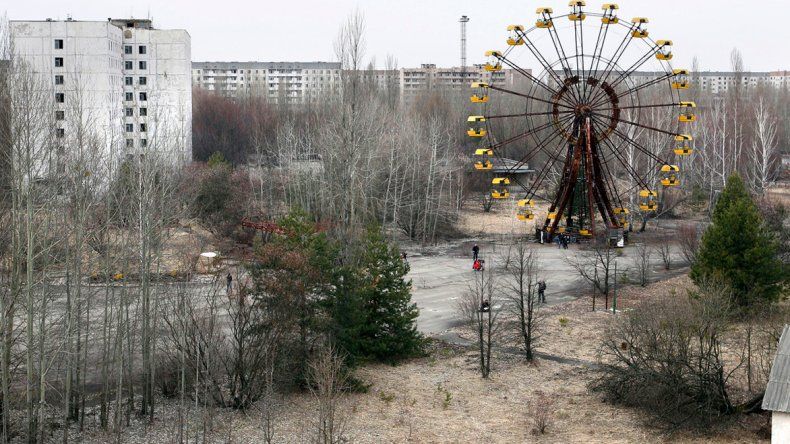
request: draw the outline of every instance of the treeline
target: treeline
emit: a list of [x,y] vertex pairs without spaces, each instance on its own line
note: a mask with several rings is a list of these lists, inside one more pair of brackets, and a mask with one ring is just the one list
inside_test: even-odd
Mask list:
[[[185,167],[174,153],[184,152],[186,130],[167,123],[185,119],[161,119],[148,132],[148,144],[138,153],[121,158],[106,153],[123,145],[126,135],[101,124],[77,72],[69,74],[74,86],[64,106],[69,119],[68,131],[60,132],[48,78],[37,73],[15,56],[9,42],[0,39],[1,58],[9,61],[0,73],[0,170],[3,178],[0,217],[0,442],[74,440],[85,428],[96,428],[119,441],[133,421],[155,421],[164,397],[176,397],[180,422],[169,428],[175,441],[211,434],[211,408],[224,407],[242,409],[293,389],[314,392],[318,407],[316,434],[338,440],[331,413],[341,391],[365,387],[351,377],[350,366],[372,360],[392,363],[420,352],[422,340],[415,330],[416,308],[410,301],[410,284],[403,279],[408,270],[397,249],[381,236],[371,215],[369,202],[356,195],[351,201],[353,219],[334,218],[317,198],[305,208],[315,214],[291,213],[282,188],[288,183],[311,180],[298,172],[282,174],[278,163],[264,173],[284,182],[259,180],[247,170],[232,168],[220,157]],[[195,218],[214,228],[220,238],[237,232],[241,217],[276,217],[282,230],[256,239],[227,295],[224,277],[213,270],[213,280],[197,279],[199,254],[213,240],[199,236],[178,236]],[[152,96],[147,110],[152,118],[164,113]],[[264,402],[263,407],[273,409],[277,402]],[[8,36],[0,25],[0,37]]]

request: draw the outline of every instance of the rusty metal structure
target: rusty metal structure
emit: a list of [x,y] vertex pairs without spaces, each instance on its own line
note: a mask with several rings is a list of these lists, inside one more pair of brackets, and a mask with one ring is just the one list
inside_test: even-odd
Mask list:
[[[481,114],[469,116],[468,136],[483,143],[475,148],[475,170],[493,175],[493,157],[507,157],[517,153],[520,159],[512,165],[516,168],[531,161],[543,163],[528,183],[520,183],[505,171],[491,178],[491,198],[505,201],[517,198],[517,218],[523,221],[532,221],[551,238],[558,233],[566,232],[579,236],[592,236],[603,230],[621,230],[627,227],[631,212],[655,212],[659,204],[657,188],[679,186],[680,163],[695,150],[688,126],[695,121],[694,103],[682,100],[681,93],[691,86],[688,70],[672,68],[672,41],[652,40],[646,27],[648,18],[636,17],[627,22],[617,17],[617,4],[604,4],[600,13],[588,12],[584,1],[570,1],[568,14],[555,16],[551,7],[538,8],[535,26],[512,25],[508,27],[507,50],[486,52],[487,62],[483,67],[487,71],[512,70],[524,79],[520,85],[503,85],[481,82],[473,83],[472,103],[483,108]],[[535,213],[538,199],[549,203],[545,218]],[[536,74],[523,66],[540,66],[543,72]],[[526,54],[526,63],[519,60],[518,53]],[[648,62],[654,69],[646,71]]]

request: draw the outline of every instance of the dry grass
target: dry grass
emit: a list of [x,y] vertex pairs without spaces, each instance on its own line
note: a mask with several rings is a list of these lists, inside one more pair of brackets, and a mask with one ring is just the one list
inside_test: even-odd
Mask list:
[[[341,409],[347,417],[348,441],[358,443],[390,443],[413,442],[425,443],[605,442],[609,443],[660,442],[667,438],[645,424],[639,412],[604,403],[586,388],[593,374],[587,364],[596,362],[601,333],[612,318],[611,313],[602,311],[591,312],[591,299],[584,299],[549,307],[545,333],[539,352],[576,361],[562,364],[540,356],[533,364],[526,363],[518,353],[498,351],[492,359],[492,373],[489,380],[480,379],[474,350],[456,346],[435,344],[430,356],[397,366],[370,365],[357,370],[357,377],[371,384],[369,393],[348,395],[343,399]],[[307,395],[289,395],[276,425],[277,442],[308,442],[314,431],[315,402]],[[229,411],[214,411],[210,442],[261,443],[261,415],[255,411],[245,414]],[[626,287],[621,292],[617,305],[623,309],[630,309],[644,297],[670,297],[694,285],[683,275],[644,288]],[[763,419],[754,417],[741,424],[734,424],[708,437],[684,435],[671,437],[676,442],[761,442],[755,432]],[[157,426],[147,428],[139,424],[124,432],[125,442],[171,441],[176,434],[174,405],[164,408]],[[534,421],[529,415],[529,401],[535,399],[542,392],[553,400],[553,413],[545,434],[533,435]],[[107,435],[82,435],[89,442],[103,442]]]

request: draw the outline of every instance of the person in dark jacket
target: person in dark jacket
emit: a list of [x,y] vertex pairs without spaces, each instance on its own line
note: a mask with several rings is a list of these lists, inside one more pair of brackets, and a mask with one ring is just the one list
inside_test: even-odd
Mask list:
[[475,243],[472,249],[473,257],[473,261],[475,261],[478,259],[479,251],[479,246]]
[[546,301],[545,296],[546,285],[545,281],[540,281],[538,284],[538,302],[543,303],[547,302]]
[[232,283],[233,277],[232,279],[231,273],[228,273],[226,278],[227,284],[227,293],[230,294],[232,290]]

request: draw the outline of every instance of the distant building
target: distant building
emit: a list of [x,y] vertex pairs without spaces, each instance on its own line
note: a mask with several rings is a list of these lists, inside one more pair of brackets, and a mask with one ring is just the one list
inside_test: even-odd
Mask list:
[[771,442],[777,444],[790,442],[790,325],[785,325],[771,369],[770,376],[763,399],[762,408],[772,412],[771,422],[772,422]]
[[90,127],[103,141],[107,156],[140,154],[155,149],[166,150],[168,158],[177,162],[191,161],[191,86],[190,77],[191,37],[185,30],[156,30],[150,20],[127,19],[100,21],[69,20],[9,21],[16,56],[24,60],[41,79],[41,83],[52,90],[52,109],[56,130],[56,141],[63,141],[56,148],[58,158],[69,155],[65,148],[77,125],[75,108],[83,107],[82,119],[90,119]]
[[322,96],[333,93],[340,87],[340,63],[326,62],[192,62],[192,83],[194,87],[216,93],[228,97],[262,97],[273,103],[305,103],[318,101]]
[[[271,103],[285,103],[300,104],[316,102],[328,95],[338,92],[341,86],[342,71],[340,63],[328,62],[192,62],[192,81],[194,87],[229,97],[262,97]],[[512,86],[521,76],[508,69],[493,73],[482,70],[482,64],[464,69],[460,67],[438,68],[433,64],[424,64],[417,68],[405,68],[389,70],[361,70],[361,77],[380,90],[387,90],[395,94],[401,100],[409,101],[428,90],[461,90],[468,92],[471,82],[479,81],[493,82],[501,86]]]

